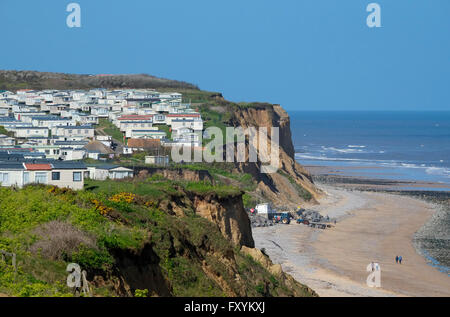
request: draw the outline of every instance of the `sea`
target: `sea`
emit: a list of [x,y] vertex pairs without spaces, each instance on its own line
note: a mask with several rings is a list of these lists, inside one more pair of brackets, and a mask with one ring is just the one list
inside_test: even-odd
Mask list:
[[[323,166],[339,175],[372,179],[382,179],[408,181],[423,183],[420,187],[401,187],[396,189],[406,190],[435,191],[446,192],[450,191],[450,112],[337,112],[289,111],[296,161],[305,166]],[[450,275],[450,212],[447,205],[437,212],[432,218],[416,235],[414,243],[419,252],[436,268]]]

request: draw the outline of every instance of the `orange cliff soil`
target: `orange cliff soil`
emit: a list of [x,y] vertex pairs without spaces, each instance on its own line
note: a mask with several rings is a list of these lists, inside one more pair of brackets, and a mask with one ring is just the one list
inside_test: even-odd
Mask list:
[[[279,169],[277,173],[269,174],[264,174],[260,172],[261,162],[253,163],[237,163],[236,167],[238,171],[252,174],[254,178],[258,181],[258,191],[266,198],[272,201],[275,205],[284,206],[293,206],[304,205],[305,201],[312,204],[317,203],[317,199],[323,194],[314,184],[310,175],[305,168],[295,161],[295,155],[290,127],[290,118],[286,111],[279,105],[257,104],[250,107],[234,107],[233,119],[231,125],[244,128],[253,127],[266,127],[270,138],[271,127],[279,127],[280,157]],[[302,188],[308,192],[309,194],[300,189]],[[307,199],[310,194],[311,198]]]

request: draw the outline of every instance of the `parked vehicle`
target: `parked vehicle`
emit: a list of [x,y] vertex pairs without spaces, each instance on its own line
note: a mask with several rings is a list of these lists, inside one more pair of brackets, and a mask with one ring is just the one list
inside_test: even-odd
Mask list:
[[299,218],[299,219],[296,220],[297,224],[300,224],[309,225],[310,223],[308,220]]
[[294,217],[295,219],[295,214],[292,215],[289,211],[284,211],[284,208],[282,211],[272,208],[272,206],[268,203],[264,203],[262,204],[258,204],[254,209],[250,209],[250,215],[261,217],[265,218],[273,223],[279,223],[288,224],[291,222],[291,218]]
[[290,216],[288,212],[282,212],[284,213],[275,214],[273,217],[273,221],[277,223],[290,224]]
[[257,214],[263,216],[267,216],[265,217],[271,218],[271,215],[277,212],[271,207],[272,206],[268,203],[263,203],[265,204],[258,204],[255,208]]

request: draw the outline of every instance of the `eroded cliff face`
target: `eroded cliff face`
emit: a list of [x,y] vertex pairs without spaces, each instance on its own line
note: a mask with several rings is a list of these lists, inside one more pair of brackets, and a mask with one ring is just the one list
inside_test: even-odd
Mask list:
[[[158,202],[158,209],[164,212],[164,216],[157,219],[149,233],[148,241],[138,250],[122,249],[111,250],[115,260],[114,269],[106,274],[95,274],[98,272],[90,272],[89,277],[95,287],[110,287],[119,296],[133,296],[137,290],[148,290],[150,296],[231,296],[235,297],[270,296],[317,296],[314,291],[296,281],[289,275],[283,272],[280,265],[275,265],[259,250],[254,248],[249,218],[243,207],[241,194],[221,197],[214,193],[203,195],[196,193],[187,192]],[[193,217],[191,211],[202,217]]]
[[214,179],[207,170],[191,170],[178,168],[174,169],[163,168],[141,167],[134,167],[134,172],[138,177],[143,179],[150,176],[157,175],[161,175],[164,179],[173,180],[181,180],[188,181],[201,182],[205,181],[207,182],[214,183]]
[[224,197],[220,197],[217,193],[201,194],[189,192],[184,196],[173,197],[160,201],[158,207],[162,210],[172,215],[184,218],[186,210],[193,210],[195,214],[210,221],[219,231],[224,237],[238,247],[245,246],[252,248],[254,247],[251,225],[249,217],[243,206],[242,193],[235,195],[231,195]]
[[263,196],[271,200],[275,205],[288,206],[292,206],[302,204],[306,201],[313,204],[322,193],[315,186],[309,173],[299,164],[295,160],[295,156],[290,126],[290,118],[284,109],[278,105],[273,105],[262,104],[249,107],[234,107],[233,117],[230,123],[236,127],[248,128],[249,127],[263,127],[267,128],[269,141],[271,138],[271,127],[279,127],[279,151],[280,159],[279,161],[278,172],[270,174],[261,173],[261,162],[251,163],[239,163],[235,165],[238,171],[249,173],[258,181],[258,189]]
[[228,197],[225,199],[221,199],[213,194],[211,194],[205,197],[195,196],[193,200],[193,205],[197,214],[210,221],[215,224],[222,234],[236,245],[254,248],[254,241],[252,235],[250,219],[244,209],[241,195],[232,197]]

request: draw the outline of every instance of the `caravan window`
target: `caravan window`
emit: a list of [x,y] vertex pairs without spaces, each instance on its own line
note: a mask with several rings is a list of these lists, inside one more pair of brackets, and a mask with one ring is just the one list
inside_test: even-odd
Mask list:
[[73,172],[73,181],[76,182],[81,182],[82,180],[82,173],[80,172]]
[[28,172],[24,172],[23,175],[23,183],[26,184],[30,183],[30,173]]
[[35,182],[39,184],[47,184],[47,172],[36,172],[35,175]]
[[3,184],[7,185],[9,182],[9,173],[0,173],[0,183]]

